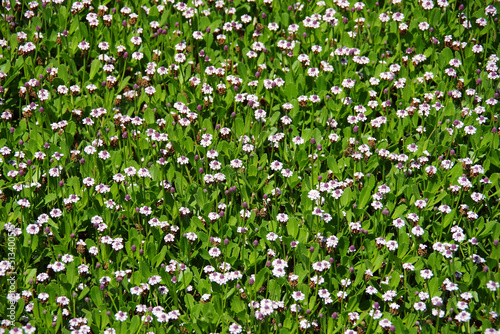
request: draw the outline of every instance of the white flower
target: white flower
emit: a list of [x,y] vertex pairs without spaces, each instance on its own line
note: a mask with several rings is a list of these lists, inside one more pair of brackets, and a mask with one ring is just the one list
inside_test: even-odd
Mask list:
[[242,326],[241,326],[236,323],[232,323],[229,327],[229,332],[232,334],[237,334],[242,333]]
[[415,310],[420,311],[425,311],[426,309],[426,304],[422,302],[416,302],[414,305]]
[[216,247],[214,247],[209,250],[209,255],[213,257],[214,258],[216,258],[220,256],[221,255],[221,251]]
[[26,229],[27,233],[32,234],[30,235],[35,235],[39,233],[40,229],[38,225],[36,224],[29,224]]
[[470,320],[471,318],[470,313],[466,312],[467,311],[463,311],[461,312],[455,316],[455,319],[460,322],[466,322]]
[[434,276],[432,271],[428,269],[423,269],[425,270],[421,270],[420,274],[422,278],[426,279],[430,279],[431,278]]
[[115,318],[116,320],[121,322],[125,321],[128,317],[128,314],[122,311],[119,311],[119,312],[115,314]]
[[284,223],[288,222],[289,218],[287,214],[281,213],[279,213],[276,218],[278,222]]
[[292,294],[292,298],[296,301],[301,301],[305,299],[305,294],[300,291],[296,291]]
[[283,168],[283,164],[280,162],[275,160],[275,161],[272,162],[270,168],[274,171],[278,171],[282,169]]
[[494,281],[490,280],[490,281],[486,283],[486,287],[491,291],[493,292],[497,290],[500,286],[500,284]]
[[308,194],[308,198],[310,198],[312,200],[316,200],[320,198],[320,192],[316,190],[310,190]]
[[180,165],[185,165],[189,163],[189,159],[187,157],[183,156],[182,156],[178,158],[177,161]]

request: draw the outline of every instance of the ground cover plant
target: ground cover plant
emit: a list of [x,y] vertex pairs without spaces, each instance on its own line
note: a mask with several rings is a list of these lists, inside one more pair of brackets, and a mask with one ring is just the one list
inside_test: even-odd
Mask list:
[[499,143],[498,123],[499,59],[498,1],[468,1],[291,1],[253,0],[134,1],[2,0],[0,27],[0,249],[0,333],[295,333],[299,332],[348,333],[498,333],[500,308]]

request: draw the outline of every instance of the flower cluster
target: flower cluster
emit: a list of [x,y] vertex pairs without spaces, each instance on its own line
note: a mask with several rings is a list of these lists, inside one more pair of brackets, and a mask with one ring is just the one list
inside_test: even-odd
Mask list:
[[496,334],[499,324],[496,302],[500,285],[499,177],[498,86],[499,75],[497,2],[458,2],[442,0],[367,2],[331,1],[127,1],[105,2],[93,1],[3,1],[0,33],[0,241],[4,245],[0,262],[0,286],[10,307],[0,320],[0,333],[67,332],[71,333],[178,332],[234,333],[283,331],[364,333],[405,331],[433,332],[477,331]]

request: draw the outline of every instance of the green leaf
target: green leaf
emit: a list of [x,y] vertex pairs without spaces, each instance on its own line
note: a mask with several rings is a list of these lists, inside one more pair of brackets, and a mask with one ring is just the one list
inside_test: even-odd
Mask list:
[[159,266],[165,258],[166,254],[168,250],[167,246],[163,246],[159,254],[156,255],[153,261],[154,265],[155,268]]
[[[125,332],[134,333],[136,333],[139,328],[140,324],[140,319],[138,315],[136,315],[131,319],[130,328],[126,328]],[[122,330],[124,325],[128,322],[123,322],[122,325]]]
[[350,189],[349,187],[345,189],[341,197],[340,196],[340,200],[342,207],[346,207],[353,197],[352,194],[351,187]]
[[268,273],[269,273],[269,269],[267,268],[262,268],[256,276],[254,284],[254,289],[257,291],[263,284]]
[[99,287],[98,286],[94,286],[91,290],[91,298],[94,303],[98,308],[102,303],[103,298],[102,293]]
[[307,153],[303,148],[296,153],[296,160],[298,163],[300,171],[301,170],[309,163],[309,159]]
[[398,246],[399,244],[398,251],[398,256],[401,260],[405,256],[409,249],[409,237],[407,233],[401,232],[403,233],[399,233],[398,240]]
[[150,125],[155,123],[155,115],[153,110],[149,108],[147,108],[144,114],[146,124]]
[[95,58],[92,62],[91,67],[89,80],[92,80],[99,70],[101,66],[101,64],[100,60],[96,59]]
[[146,261],[141,261],[139,265],[139,269],[142,277],[145,278],[150,277],[151,274],[149,265],[148,265]]
[[121,81],[118,87],[117,93],[120,93],[125,87],[128,83],[131,78],[132,77],[126,76],[128,77],[125,77],[123,81]]
[[[286,85],[285,86],[285,92],[288,99],[289,99],[293,98],[297,96],[297,87],[294,83],[290,82],[287,81]],[[292,76],[290,73],[290,77]]]
[[181,291],[187,288],[187,286],[189,286],[191,282],[193,277],[193,273],[190,271],[184,271],[179,275],[178,280],[178,281],[180,284],[177,289]]
[[62,310],[61,308],[58,308],[57,317],[56,325],[55,328],[55,332],[59,332],[58,331],[61,326],[63,321]]
[[231,311],[232,309],[235,313],[239,313],[245,310],[245,304],[238,295],[234,295],[231,301]]
[[333,172],[335,176],[339,177],[340,171],[338,167],[338,165],[337,161],[334,157],[330,156],[327,160],[328,168]]
[[289,235],[295,239],[296,239],[299,231],[298,221],[295,217],[291,217],[287,223],[287,230]]
[[57,197],[56,193],[50,193],[45,196],[45,204],[51,203],[53,201],[57,199]]
[[370,177],[367,183],[366,181],[362,190],[359,198],[359,202],[358,207],[363,208],[365,208],[368,203],[371,196],[371,192],[375,184],[375,177]]
[[184,300],[188,309],[192,311],[195,305],[195,302],[194,297],[190,294],[186,294],[184,298]]

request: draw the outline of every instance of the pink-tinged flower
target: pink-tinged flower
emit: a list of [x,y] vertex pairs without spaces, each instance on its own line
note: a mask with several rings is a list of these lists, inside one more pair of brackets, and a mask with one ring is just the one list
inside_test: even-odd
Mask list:
[[185,165],[189,163],[189,159],[187,157],[183,156],[182,156],[178,158],[177,161],[180,165]]
[[316,200],[320,198],[321,196],[320,197],[320,192],[316,190],[310,190],[308,194],[308,198],[310,198],[312,200]]
[[425,230],[419,226],[416,226],[412,228],[412,234],[418,237],[421,237],[424,233],[425,235]]
[[464,132],[469,135],[471,135],[475,134],[477,130],[476,129],[474,126],[471,125],[469,126],[464,127]]
[[288,178],[292,176],[293,175],[293,171],[289,169],[283,169],[282,168],[281,173],[285,178]]
[[243,329],[242,326],[241,326],[236,323],[232,323],[229,327],[229,333],[234,334],[238,334],[242,333]]
[[210,249],[209,252],[208,252],[211,257],[216,258],[220,256],[221,254],[221,250],[216,247],[214,247]]
[[283,223],[287,223],[289,219],[288,215],[284,213],[279,213],[276,218],[278,222]]
[[402,218],[398,218],[394,220],[393,219],[393,224],[396,228],[400,229],[405,226],[405,222]]
[[391,240],[386,243],[387,250],[388,249],[390,251],[394,251],[398,249],[398,247],[399,247],[397,242],[393,240]]
[[403,269],[407,270],[408,271],[414,271],[415,269],[414,265],[410,263],[404,263],[403,265]]
[[374,209],[377,210],[381,210],[383,208],[383,204],[379,201],[373,201],[375,202],[371,202],[373,203],[371,204]]
[[98,153],[98,157],[103,160],[106,160],[110,158],[111,156],[109,152],[105,151],[102,151]]
[[281,162],[275,160],[275,161],[272,162],[270,166],[271,170],[276,171],[280,171],[282,169],[283,165]]
[[58,261],[51,265],[50,264],[50,268],[55,272],[60,272],[65,270],[65,266],[64,263]]
[[303,142],[305,142],[303,138],[299,136],[297,136],[293,138],[292,141],[295,145],[301,145],[305,143]]
[[45,101],[49,99],[50,99],[50,95],[47,89],[41,89],[37,94],[40,101]]
[[57,218],[62,216],[62,210],[55,208],[50,211],[50,216],[53,218]]
[[31,207],[31,204],[28,199],[21,199],[16,202],[20,205],[20,206],[24,208],[28,208]]
[[142,38],[138,36],[135,36],[131,38],[132,45],[133,44],[137,46],[141,45],[142,41]]
[[82,182],[86,187],[91,187],[95,184],[95,180],[93,178],[87,177],[83,179]]
[[177,53],[174,57],[174,61],[178,63],[184,63],[186,60],[186,56],[182,53]]
[[39,233],[40,229],[40,227],[36,224],[29,224],[26,229],[26,230],[28,234],[35,235]]
[[311,95],[309,98],[309,100],[313,103],[319,103],[321,100],[318,95]]
[[425,279],[429,279],[433,277],[434,275],[432,271],[428,269],[423,269],[425,270],[421,270],[420,273],[421,277]]
[[425,200],[420,200],[420,199],[416,201],[415,201],[414,205],[419,209],[424,209],[426,207],[427,203]]
[[147,216],[151,215],[152,211],[152,209],[151,208],[147,206],[144,206],[139,209],[139,213],[140,213]]
[[468,322],[471,318],[470,313],[465,311],[461,311],[460,313],[455,316],[455,320],[457,320],[459,322]]
[[143,168],[139,169],[139,170],[137,174],[139,177],[146,178],[146,177],[148,178],[152,178],[152,177],[148,169],[144,168]]
[[344,88],[348,88],[349,89],[354,87],[356,82],[357,81],[349,78],[342,80],[342,85]]
[[336,189],[331,192],[331,196],[335,199],[339,199],[343,194],[343,190],[340,188],[338,188]]
[[282,268],[278,267],[274,268],[273,268],[272,272],[274,276],[278,278],[283,277],[286,275],[286,271]]
[[296,301],[301,301],[305,299],[305,294],[300,291],[296,291],[292,293],[292,298]]
[[415,310],[420,311],[425,311],[426,309],[426,304],[422,302],[417,302],[413,304],[415,305],[414,306]]
[[128,314],[126,312],[120,311],[119,312],[115,314],[115,319],[118,321],[122,322],[126,320],[127,320],[128,316]]
[[494,281],[491,280],[486,283],[486,287],[491,291],[493,292],[497,290],[499,287],[500,289],[500,284]]
[[110,186],[104,184],[100,184],[95,186],[95,191],[101,194],[108,193],[110,190]]
[[90,49],[90,44],[85,41],[83,41],[78,44],[78,48],[83,51],[86,51]]
[[421,4],[423,8],[423,9],[428,10],[430,10],[434,8],[434,2],[430,0],[424,0],[424,2],[423,0]]
[[155,285],[160,283],[162,279],[161,280],[161,276],[155,275],[149,278],[148,279],[148,283],[153,286],[154,285]]

